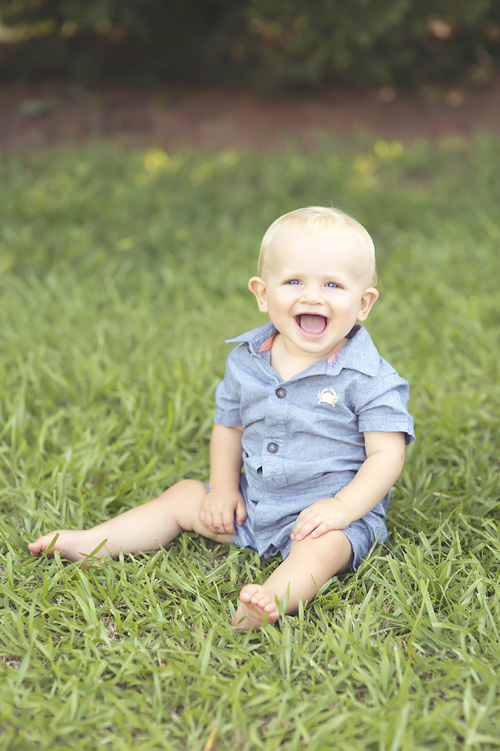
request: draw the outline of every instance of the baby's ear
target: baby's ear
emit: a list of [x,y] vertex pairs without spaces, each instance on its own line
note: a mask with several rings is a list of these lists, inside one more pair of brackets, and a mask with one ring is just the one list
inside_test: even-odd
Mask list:
[[379,292],[373,287],[368,287],[364,292],[361,298],[359,312],[358,310],[357,320],[362,321],[366,320],[373,306],[377,300],[379,296]]
[[266,289],[266,285],[263,279],[259,277],[252,277],[248,283],[248,287],[251,292],[255,295],[260,312],[267,314],[268,310]]

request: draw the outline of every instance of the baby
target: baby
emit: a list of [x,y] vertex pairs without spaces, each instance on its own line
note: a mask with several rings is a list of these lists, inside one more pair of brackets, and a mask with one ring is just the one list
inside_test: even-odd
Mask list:
[[[108,556],[157,550],[172,541],[182,530],[193,531],[219,543],[252,548],[264,557],[282,555],[282,561],[264,583],[247,583],[241,590],[233,626],[247,630],[278,621],[280,610],[296,612],[300,603],[311,601],[320,587],[337,573],[355,570],[373,547],[387,539],[385,520],[391,490],[404,465],[405,445],[414,440],[413,421],[407,410],[409,384],[379,355],[363,325],[379,295],[375,287],[375,259],[372,239],[358,222],[337,209],[310,207],[286,213],[272,224],[262,240],[258,276],[251,278],[248,286],[269,323],[229,341],[238,343],[227,359],[225,378],[217,388],[215,418],[210,447],[210,483],[183,479],[158,497],[88,530],[62,530],[52,548],[71,561],[81,560],[104,542],[101,552]],[[27,546],[36,557],[49,549],[56,532],[50,532]]]

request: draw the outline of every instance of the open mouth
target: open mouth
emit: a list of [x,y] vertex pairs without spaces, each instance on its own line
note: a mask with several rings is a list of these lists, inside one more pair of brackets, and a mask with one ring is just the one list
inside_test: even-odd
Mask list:
[[295,316],[296,323],[303,333],[309,336],[318,337],[322,335],[326,329],[329,322],[327,318],[323,316],[314,314],[304,314]]

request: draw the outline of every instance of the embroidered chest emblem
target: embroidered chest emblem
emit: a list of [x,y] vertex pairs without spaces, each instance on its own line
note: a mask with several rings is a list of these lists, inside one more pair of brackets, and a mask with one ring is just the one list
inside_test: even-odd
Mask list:
[[317,394],[318,400],[318,404],[325,403],[331,405],[332,408],[334,408],[339,399],[339,397],[333,388],[329,387],[329,388],[320,389]]

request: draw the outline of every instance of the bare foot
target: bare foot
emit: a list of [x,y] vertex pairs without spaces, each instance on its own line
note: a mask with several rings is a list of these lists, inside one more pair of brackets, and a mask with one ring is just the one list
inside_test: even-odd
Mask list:
[[245,586],[240,593],[240,605],[231,624],[241,630],[259,630],[264,623],[274,624],[279,619],[279,610],[275,598],[275,594],[271,591],[260,585],[251,584]]
[[[33,542],[28,544],[28,548],[32,556],[40,556],[47,551],[53,541],[55,536],[59,535],[49,553],[50,557],[56,551],[60,552],[61,556],[66,559],[72,561],[79,561],[83,560],[91,553],[95,550],[99,543],[89,537],[87,530],[56,530],[38,538]],[[105,554],[105,550],[101,551]]]

